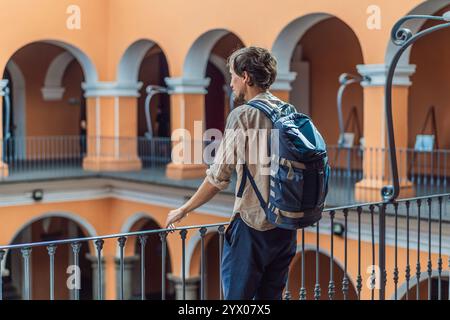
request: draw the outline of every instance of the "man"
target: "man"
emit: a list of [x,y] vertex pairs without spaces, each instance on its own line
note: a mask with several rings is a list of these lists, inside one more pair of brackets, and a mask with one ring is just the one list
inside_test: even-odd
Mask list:
[[285,104],[267,91],[276,78],[276,60],[266,49],[255,47],[238,49],[227,59],[231,75],[231,87],[236,98],[236,106],[243,101],[244,104],[234,109],[228,116],[224,135],[215,157],[214,162],[206,172],[206,177],[196,193],[181,207],[169,212],[166,224],[168,228],[174,228],[173,223],[179,221],[192,211],[204,204],[229,185],[233,170],[237,170],[236,197],[231,221],[225,233],[225,237],[222,264],[222,281],[225,299],[281,299],[287,276],[289,265],[296,252],[296,231],[281,229],[269,223],[257,197],[248,180],[240,191],[243,174],[243,165],[237,161],[241,158],[233,157],[236,161],[224,161],[239,153],[238,147],[244,147],[247,166],[266,202],[269,195],[269,175],[267,164],[248,162],[250,144],[247,137],[236,144],[231,143],[230,130],[245,132],[254,129],[265,129],[269,134],[273,124],[261,111],[244,103],[255,99],[262,100],[273,108]]

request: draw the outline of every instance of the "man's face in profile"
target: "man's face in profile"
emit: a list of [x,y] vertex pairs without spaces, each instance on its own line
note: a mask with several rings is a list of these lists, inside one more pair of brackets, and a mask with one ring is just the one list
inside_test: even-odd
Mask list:
[[245,91],[246,85],[244,79],[244,77],[241,77],[235,73],[233,69],[230,67],[231,80],[230,85],[231,88],[234,96],[233,101],[234,99],[234,106],[236,107],[245,103],[246,103],[245,96]]

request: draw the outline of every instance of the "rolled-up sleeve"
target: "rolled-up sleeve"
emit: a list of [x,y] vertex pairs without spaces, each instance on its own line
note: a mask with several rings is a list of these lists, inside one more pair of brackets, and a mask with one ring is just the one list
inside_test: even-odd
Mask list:
[[216,152],[213,164],[206,170],[206,178],[210,183],[220,190],[226,189],[229,185],[231,181],[232,174],[235,169],[238,162],[239,154],[238,149],[241,145],[245,147],[245,135],[241,134],[246,131],[247,125],[244,112],[240,108],[236,108],[228,115],[223,137]]

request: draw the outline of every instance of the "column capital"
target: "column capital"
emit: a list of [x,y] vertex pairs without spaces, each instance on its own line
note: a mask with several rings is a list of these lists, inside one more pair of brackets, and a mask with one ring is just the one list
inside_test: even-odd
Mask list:
[[297,76],[297,72],[290,72],[286,73],[278,73],[275,81],[272,85],[270,89],[270,90],[277,91],[290,91],[292,90],[291,83],[295,80]]
[[[362,64],[357,66],[357,70],[360,75],[370,78],[370,81],[364,81],[360,84],[364,87],[385,86],[389,65],[383,64]],[[416,69],[416,65],[409,64],[411,65],[397,65],[394,75],[393,84],[395,86],[409,86],[413,83],[410,80],[410,76],[414,73]]]
[[65,88],[63,87],[42,87],[41,90],[44,101],[58,101],[62,99],[65,91]]
[[139,91],[144,83],[140,82],[83,82],[82,87],[85,92],[84,96],[87,98],[90,97],[140,97]]
[[165,81],[170,90],[170,94],[206,94],[207,92],[206,88],[209,86],[211,79],[209,78],[185,78],[181,77],[173,78],[165,77]]
[[0,80],[0,96],[4,96],[5,94],[5,88],[7,88],[9,80],[5,79],[1,79],[3,80]]

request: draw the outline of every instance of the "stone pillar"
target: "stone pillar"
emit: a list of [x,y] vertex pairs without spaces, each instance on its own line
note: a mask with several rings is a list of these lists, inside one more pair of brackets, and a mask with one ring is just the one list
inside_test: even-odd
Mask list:
[[[363,76],[369,77],[370,81],[361,82],[364,89],[364,144],[365,150],[363,158],[363,180],[356,184],[355,193],[355,199],[361,201],[381,201],[381,187],[392,184],[388,151],[389,146],[387,133],[385,109],[385,96],[384,89],[388,68],[386,64],[376,64],[374,65],[357,65],[358,72]],[[407,179],[407,160],[406,153],[398,150],[408,148],[408,92],[411,85],[410,77],[415,71],[415,65],[397,66],[393,82],[392,99],[393,121],[397,152],[398,169],[400,184],[400,197],[410,197],[415,195],[413,184]]]
[[[199,276],[195,276],[197,277],[190,277],[185,279],[186,295],[185,294],[186,299],[184,300],[198,300],[199,298],[198,293],[200,285],[200,280],[201,280]],[[183,287],[182,278],[177,276],[173,274],[168,274],[167,276],[169,280],[173,282],[175,286],[176,300],[183,300]]]
[[0,80],[0,133],[0,178],[9,176],[8,175],[8,166],[3,161],[4,146],[3,141],[3,134],[4,130],[3,125],[3,98],[5,94],[5,88],[6,88],[8,84],[8,80],[4,79],[6,80]]
[[[133,290],[133,286],[132,280],[134,267],[140,261],[140,257],[137,255],[133,256],[128,256],[124,257],[124,269],[123,282],[124,296],[124,300],[130,300],[133,295],[132,288]],[[120,297],[120,259],[116,257],[115,259],[116,267],[116,272],[117,278],[116,276],[117,299],[121,298]]]
[[96,83],[83,83],[83,88],[85,93],[87,108],[87,154],[83,162],[83,167],[85,170],[98,171],[127,171],[140,170],[142,166],[140,159],[138,158],[137,143],[137,105],[138,91],[142,84],[141,82],[121,84],[106,82],[100,82]]
[[286,102],[289,102],[289,98],[290,92],[292,89],[291,83],[296,79],[297,73],[295,72],[291,72],[287,73],[281,73],[277,75],[276,80],[272,85],[270,89],[271,93],[273,94],[282,100]]
[[[172,162],[167,165],[166,170],[166,176],[171,179],[191,179],[204,177],[207,165],[203,163],[203,133],[205,129],[205,99],[206,89],[210,82],[209,78],[196,79],[176,78],[166,78],[165,80],[167,85],[170,89],[171,101],[171,120],[172,142],[172,150],[175,151],[172,157]],[[177,151],[182,150],[182,152]]]

